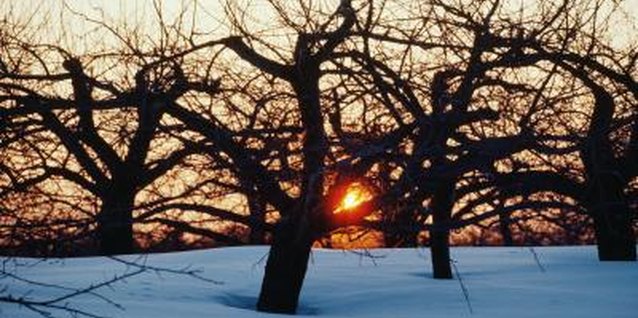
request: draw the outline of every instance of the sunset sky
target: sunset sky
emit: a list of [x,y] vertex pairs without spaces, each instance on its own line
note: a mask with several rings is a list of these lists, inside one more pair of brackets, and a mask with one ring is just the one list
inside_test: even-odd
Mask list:
[[[134,28],[146,29],[148,36],[153,36],[155,21],[155,11],[152,0],[142,0],[132,1],[92,0],[88,1],[80,0],[36,0],[18,1],[10,0],[1,2],[0,7],[4,12],[17,11],[19,16],[26,17],[33,16],[31,23],[38,21],[47,25],[47,32],[49,36],[61,38],[70,43],[81,39],[91,41],[99,41],[101,37],[94,35],[95,24],[85,21],[85,17],[92,19],[105,21],[112,25],[123,26]],[[182,24],[188,29],[194,28],[199,34],[205,34],[207,39],[228,35],[229,31],[224,16],[224,0],[199,1],[195,0],[176,0],[172,1],[159,1],[164,16],[167,22],[174,21],[177,14],[186,8],[187,14]],[[621,13],[615,25],[613,43],[620,46],[637,42],[638,0],[626,0],[621,3]],[[262,27],[269,23],[272,12],[266,0],[237,2],[250,7],[251,18],[260,20],[253,25]],[[505,0],[505,4],[517,11],[523,4],[532,9],[536,1],[522,0]],[[328,11],[338,6],[338,0],[323,0],[313,2]],[[389,1],[394,4],[401,3],[397,1]],[[70,11],[76,12],[75,17]]]

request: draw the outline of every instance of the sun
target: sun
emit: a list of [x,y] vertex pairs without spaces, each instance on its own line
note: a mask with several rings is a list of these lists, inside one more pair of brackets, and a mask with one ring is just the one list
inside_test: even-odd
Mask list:
[[341,213],[351,211],[363,203],[371,199],[372,195],[371,191],[360,183],[354,183],[349,185],[345,192],[345,194],[341,200],[338,206],[334,211],[334,213]]

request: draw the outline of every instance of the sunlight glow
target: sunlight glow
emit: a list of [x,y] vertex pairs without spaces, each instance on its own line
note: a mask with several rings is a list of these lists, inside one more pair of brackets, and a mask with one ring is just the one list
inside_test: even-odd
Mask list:
[[335,214],[340,213],[353,211],[354,209],[372,198],[372,194],[371,191],[361,184],[357,183],[352,183],[347,189],[344,196],[339,205],[334,211]]

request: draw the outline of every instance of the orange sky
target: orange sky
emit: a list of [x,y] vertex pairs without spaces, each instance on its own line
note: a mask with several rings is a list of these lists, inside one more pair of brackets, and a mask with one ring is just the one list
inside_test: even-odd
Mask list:
[[[77,42],[78,37],[87,39],[87,35],[93,28],[80,17],[70,15],[68,8],[86,16],[111,22],[114,26],[122,23],[140,26],[147,29],[148,35],[153,36],[154,13],[153,0],[3,0],[0,4],[0,11],[6,14],[13,9],[19,15],[26,16],[36,12],[35,19],[41,21],[48,20],[48,32],[55,34],[64,29],[66,42]],[[208,34],[207,38],[227,35],[229,31],[224,20],[223,6],[224,0],[170,0],[168,1],[157,1],[161,6],[167,21],[172,21],[183,8],[187,8],[189,13],[184,22],[186,26],[194,26],[198,32]],[[623,11],[628,19],[614,23],[617,33],[613,40],[614,44],[620,46],[638,42],[638,22],[638,0],[624,0],[621,6]],[[251,4],[253,17],[260,20],[256,25],[263,26],[272,20],[265,0],[255,0],[253,1],[242,1]],[[526,6],[533,6],[541,0],[505,0],[503,5],[518,9],[523,2]],[[314,2],[324,8],[337,7],[339,0],[323,0]]]

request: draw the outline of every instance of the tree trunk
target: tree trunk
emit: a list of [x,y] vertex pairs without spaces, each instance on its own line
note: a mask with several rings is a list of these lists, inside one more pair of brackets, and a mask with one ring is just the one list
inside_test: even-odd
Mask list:
[[385,247],[418,247],[418,236],[419,232],[415,230],[417,225],[415,218],[417,216],[413,213],[409,213],[406,211],[400,211],[394,219],[387,220],[387,228],[383,231]]
[[251,225],[250,230],[249,241],[251,245],[259,245],[264,244],[265,236],[264,226],[265,220],[265,215],[266,207],[264,201],[257,197],[248,198],[248,203],[250,211],[250,221]]
[[128,254],[133,253],[134,244],[133,241],[133,220],[132,213],[134,201],[134,196],[131,192],[119,189],[113,192],[109,197],[104,200],[101,210],[97,218],[98,223],[97,225],[99,252],[102,255]]
[[257,306],[257,310],[266,312],[292,314],[296,313],[300,293],[307,269],[307,265],[311,249],[312,241],[309,229],[305,229],[299,224],[285,222],[279,224],[275,230],[273,242],[271,246]]
[[319,235],[320,230],[312,230],[316,225],[316,216],[323,215],[321,208],[322,200],[325,158],[329,149],[324,124],[320,100],[319,79],[321,73],[317,62],[310,53],[310,43],[306,37],[300,37],[295,48],[295,76],[289,80],[296,94],[305,134],[302,148],[303,158],[303,173],[301,193],[301,208],[288,216],[276,229],[268,260],[257,307],[259,311],[294,314],[297,308],[299,296],[305,275],[313,239]]
[[636,261],[636,251],[635,240],[632,227],[632,215],[627,196],[623,191],[628,181],[627,176],[623,175],[622,162],[616,158],[610,137],[612,126],[613,117],[616,107],[613,96],[583,74],[579,74],[585,85],[589,86],[595,98],[595,106],[587,135],[587,139],[581,154],[587,176],[587,183],[590,191],[587,195],[589,213],[593,217],[599,257],[600,261]]
[[[513,240],[512,233],[510,228],[511,218],[510,220],[510,215],[506,213],[499,213],[499,228],[503,241],[503,245],[506,246],[513,246]],[[503,205],[501,205],[497,208],[503,208]]]
[[636,242],[634,237],[630,218],[617,212],[613,213],[603,213],[594,217],[595,229],[597,241],[598,255],[600,261],[636,261]]
[[449,223],[451,219],[451,214],[453,206],[454,183],[450,182],[441,182],[438,188],[435,192],[432,200],[433,218],[433,226],[430,232],[430,247],[433,270],[433,277],[437,279],[452,279],[452,274],[450,260],[449,235]]
[[590,211],[594,221],[595,232],[597,241],[598,255],[600,261],[636,261],[636,243],[633,231],[631,209],[628,205],[628,199],[624,193],[622,185],[614,174],[610,174],[605,175],[599,175],[597,179],[598,185],[594,191],[598,192],[594,197]]

